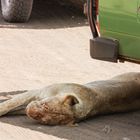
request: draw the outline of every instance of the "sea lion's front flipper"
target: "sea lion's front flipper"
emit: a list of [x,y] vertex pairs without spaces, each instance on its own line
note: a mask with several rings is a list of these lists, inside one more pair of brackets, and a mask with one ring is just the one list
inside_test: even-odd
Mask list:
[[24,93],[23,93],[15,96],[11,99],[4,101],[3,100],[1,104],[0,102],[0,116],[4,115],[13,110],[23,105],[26,105],[30,102],[35,99],[36,96],[34,95],[37,94],[33,91],[29,91]]

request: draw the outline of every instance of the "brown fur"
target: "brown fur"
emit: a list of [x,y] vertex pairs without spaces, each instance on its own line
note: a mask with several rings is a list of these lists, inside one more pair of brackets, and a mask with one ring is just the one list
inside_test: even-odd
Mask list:
[[[54,98],[52,102],[52,100],[47,102],[47,101],[38,102],[34,102],[27,107],[26,112],[26,113],[29,117],[39,121],[39,122],[50,125],[61,124],[66,124],[70,123],[74,121],[74,116],[73,112],[69,109],[70,106],[66,103],[63,101],[61,102],[56,99],[58,98],[55,98],[55,100]],[[67,102],[66,100],[68,99],[63,99]]]
[[108,80],[102,81],[97,81],[82,85],[70,83],[70,84],[64,83],[66,84],[57,84],[46,87],[40,90],[35,90],[23,93],[19,95],[14,96],[13,98],[2,103],[0,103],[0,116],[4,115],[8,113],[17,114],[23,114],[26,107],[26,113],[28,117],[38,121],[44,124],[53,125],[69,124],[80,121],[86,118],[94,116],[100,114],[105,114],[119,112],[125,112],[140,109],[140,73],[128,73],[126,74],[120,75]]

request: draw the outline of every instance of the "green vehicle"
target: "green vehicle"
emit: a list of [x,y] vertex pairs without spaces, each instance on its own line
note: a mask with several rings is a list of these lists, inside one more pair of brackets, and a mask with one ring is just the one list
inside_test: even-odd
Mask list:
[[87,9],[88,17],[93,36],[93,39],[90,40],[90,53],[92,58],[116,62],[119,60],[123,61],[126,60],[135,62],[140,63],[140,0],[91,0],[87,0]]

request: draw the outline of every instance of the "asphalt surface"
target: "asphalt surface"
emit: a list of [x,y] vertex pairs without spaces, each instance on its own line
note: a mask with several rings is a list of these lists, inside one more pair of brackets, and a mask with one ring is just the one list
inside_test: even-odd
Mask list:
[[[34,6],[31,18],[28,23],[20,24],[11,24],[4,22],[0,14],[0,89],[0,95],[12,94],[16,92],[19,93],[25,90],[36,89],[55,83],[72,82],[81,84],[97,80],[102,80],[127,72],[136,72],[140,71],[140,65],[128,62],[115,64],[91,59],[89,53],[89,40],[91,37],[91,33],[86,19],[80,11],[70,4],[61,3],[55,3],[51,0],[46,1],[42,0],[35,0]],[[101,116],[81,122],[78,127],[56,126],[44,126],[33,122],[24,116],[6,116],[0,118],[0,140],[23,140],[27,139],[42,140],[54,140],[58,139],[77,140],[140,140],[140,111],[137,112],[134,112]]]

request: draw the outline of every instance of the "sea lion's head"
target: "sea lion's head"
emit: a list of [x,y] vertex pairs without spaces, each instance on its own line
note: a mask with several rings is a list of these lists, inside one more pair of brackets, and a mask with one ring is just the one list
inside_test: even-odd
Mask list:
[[71,95],[68,95],[64,97],[58,96],[57,98],[57,96],[49,98],[44,99],[40,101],[34,101],[29,104],[26,109],[26,112],[27,116],[40,122],[44,124],[53,125],[57,125],[73,123],[76,121],[75,114],[75,108],[76,106],[79,102],[77,98]]
[[93,94],[93,91],[89,88],[85,86],[77,84],[72,84],[74,83],[70,84],[60,84],[54,85],[50,87],[45,90],[45,94],[52,95],[51,97],[45,98],[39,101],[33,101],[28,105],[26,109],[26,113],[29,117],[42,123],[50,125],[54,125],[69,124],[74,123],[86,118],[91,112],[95,103],[95,100],[96,94]]

